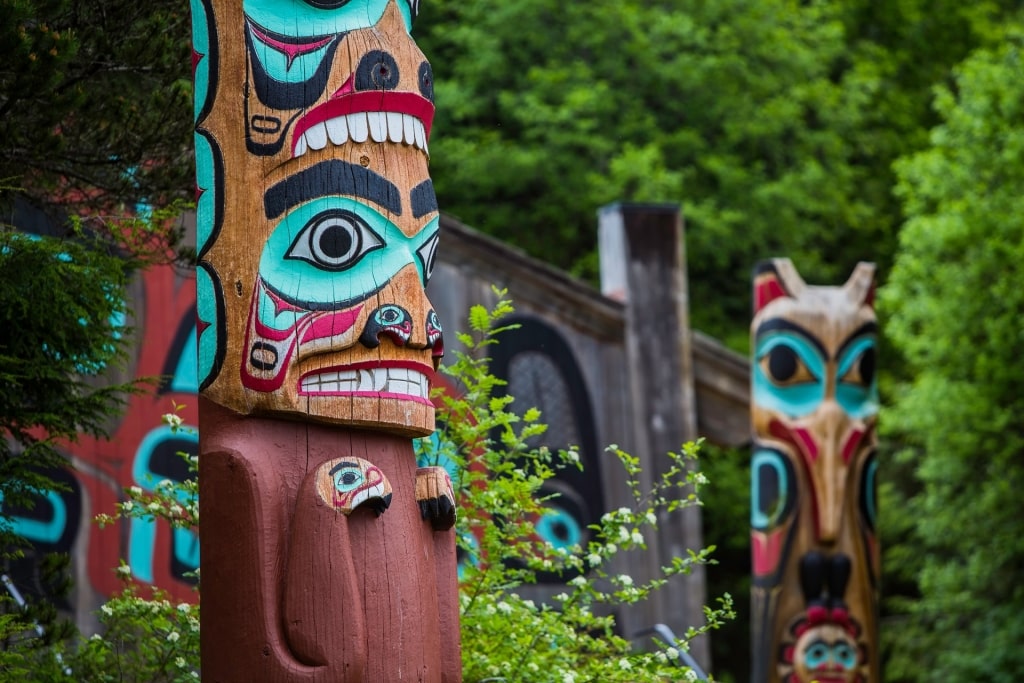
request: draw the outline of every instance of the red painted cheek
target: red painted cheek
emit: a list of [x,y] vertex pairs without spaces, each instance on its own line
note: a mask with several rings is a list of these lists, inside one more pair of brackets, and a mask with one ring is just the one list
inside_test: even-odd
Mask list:
[[757,532],[752,533],[753,572],[755,576],[765,576],[771,574],[777,569],[781,553],[783,530],[777,530],[766,534]]

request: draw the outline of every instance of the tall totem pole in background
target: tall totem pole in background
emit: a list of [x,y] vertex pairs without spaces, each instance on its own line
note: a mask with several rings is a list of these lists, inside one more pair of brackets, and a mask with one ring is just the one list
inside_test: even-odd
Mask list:
[[202,636],[204,681],[448,682],[461,680],[452,489],[443,468],[417,468],[410,438],[434,431],[429,381],[443,352],[440,324],[425,294],[439,237],[438,207],[428,172],[427,144],[434,110],[431,68],[409,35],[419,0],[193,0],[199,269],[197,274],[199,335]]
[[861,262],[843,287],[806,286],[788,258],[762,262],[755,271],[752,334],[752,415],[754,439],[752,469],[752,577],[753,683],[880,683],[877,636],[880,553],[875,529],[876,427],[878,404],[876,369],[877,324],[873,306],[873,265]]

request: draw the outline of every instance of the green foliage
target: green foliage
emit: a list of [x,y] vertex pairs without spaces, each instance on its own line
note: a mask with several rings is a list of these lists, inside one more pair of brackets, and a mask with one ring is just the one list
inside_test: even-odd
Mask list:
[[930,148],[898,164],[899,192],[909,217],[900,238],[901,252],[881,301],[891,316],[887,331],[906,362],[911,380],[899,389],[894,407],[886,415],[885,426],[904,445],[897,458],[914,472],[920,487],[905,508],[916,521],[916,529],[901,531],[913,541],[918,558],[897,557],[918,573],[919,599],[897,602],[902,627],[885,631],[891,642],[889,681],[978,680],[1006,683],[1024,678],[1024,654],[1018,645],[1024,638],[1024,592],[1018,570],[1024,563],[1024,545],[1019,532],[1024,471],[1019,458],[1024,446],[1022,385],[1024,369],[1019,350],[1024,345],[1022,271],[1024,258],[1024,33],[1018,23],[1000,46],[975,52],[956,69],[954,85],[937,90],[936,104],[941,123],[931,133]]
[[187,3],[165,1],[140,3],[123,0],[6,0],[0,4],[0,174],[41,205],[54,202],[91,203],[106,207],[125,202],[133,204],[143,197],[156,204],[192,188],[191,131],[190,23]]
[[[466,350],[456,352],[454,363],[443,368],[465,391],[459,396],[443,395],[441,444],[436,463],[455,463],[459,472],[460,517],[457,529],[462,548],[478,562],[465,565],[460,583],[462,646],[466,680],[543,683],[677,680],[690,675],[676,666],[676,652],[665,649],[652,653],[635,652],[630,642],[615,634],[614,609],[647,599],[675,575],[689,573],[695,565],[708,563],[711,548],[692,552],[662,568],[662,576],[643,584],[611,568],[618,554],[646,548],[644,537],[654,531],[659,513],[699,504],[696,492],[707,480],[690,466],[697,456],[696,444],[686,444],[680,454],[669,454],[674,465],[647,491],[641,489],[639,461],[612,445],[608,450],[620,462],[635,505],[608,512],[592,529],[595,537],[584,547],[556,548],[539,539],[534,526],[545,512],[539,494],[542,484],[561,467],[582,467],[576,450],[556,452],[527,445],[530,439],[546,430],[537,409],[526,410],[521,417],[511,411],[513,397],[493,397],[493,392],[502,382],[491,375],[483,352],[501,330],[500,319],[512,309],[498,291],[499,304],[491,311],[477,305],[471,312],[472,334],[458,335]],[[556,595],[552,604],[539,605],[518,595],[519,586],[535,582],[537,572],[559,572],[567,581],[566,591]],[[718,609],[705,608],[706,624],[690,628],[678,648],[732,616],[731,600],[727,594]],[[681,495],[678,486],[684,482],[693,492]]]

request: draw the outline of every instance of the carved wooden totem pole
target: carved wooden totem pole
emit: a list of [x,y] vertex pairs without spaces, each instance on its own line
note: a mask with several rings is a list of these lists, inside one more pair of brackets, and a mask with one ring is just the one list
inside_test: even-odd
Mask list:
[[205,681],[445,682],[461,680],[452,485],[442,468],[417,468],[410,437],[430,434],[435,426],[429,381],[443,352],[440,324],[425,294],[439,237],[438,207],[428,172],[427,144],[434,110],[431,68],[409,34],[419,0],[193,0],[199,269],[197,279],[200,409],[202,668]]
[[752,334],[752,416],[754,439],[752,469],[752,521],[753,585],[752,591],[753,683],[880,683],[877,635],[880,557],[875,528],[876,426],[878,403],[876,372],[877,323],[873,307],[873,264],[860,263],[844,287],[807,286],[787,258],[761,263],[755,271]]

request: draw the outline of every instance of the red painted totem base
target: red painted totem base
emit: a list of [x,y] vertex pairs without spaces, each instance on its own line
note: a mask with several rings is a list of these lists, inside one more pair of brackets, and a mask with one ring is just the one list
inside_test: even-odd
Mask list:
[[[453,683],[461,682],[457,582],[454,530],[436,531],[422,518],[415,498],[416,460],[408,437],[264,418],[242,417],[201,398],[200,459],[202,633],[201,648],[203,681],[224,683],[245,681],[280,682],[382,683],[386,682]],[[391,506],[378,517],[370,505],[358,507],[348,516],[323,503],[314,490],[313,475],[322,462],[348,456],[367,460],[382,471],[392,486]]]

